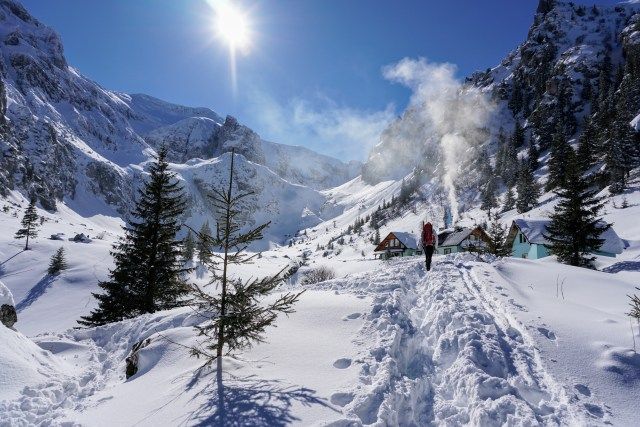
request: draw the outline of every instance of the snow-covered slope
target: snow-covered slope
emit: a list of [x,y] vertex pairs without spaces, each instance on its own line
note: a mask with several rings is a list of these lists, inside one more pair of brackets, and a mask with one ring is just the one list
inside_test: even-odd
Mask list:
[[[6,196],[13,188],[37,199],[42,207],[51,211],[61,202],[84,215],[100,213],[123,216],[131,206],[136,188],[143,176],[142,167],[161,145],[169,146],[171,162],[194,165],[195,159],[210,160],[232,150],[250,161],[257,170],[244,176],[260,175],[259,167],[271,168],[282,184],[265,203],[280,203],[298,190],[299,184],[308,187],[309,193],[345,182],[359,173],[359,164],[349,164],[297,147],[290,147],[264,141],[254,132],[231,117],[224,119],[209,109],[187,107],[162,101],[147,95],[129,95],[104,89],[67,64],[59,37],[54,31],[36,20],[17,1],[0,1],[0,57],[3,65],[0,72],[0,194]],[[193,210],[198,211],[213,222],[213,217],[200,206],[193,206]],[[247,187],[262,188],[266,184],[249,182]],[[281,232],[292,233],[298,229],[296,224]],[[274,241],[282,240],[283,235],[274,235]]]

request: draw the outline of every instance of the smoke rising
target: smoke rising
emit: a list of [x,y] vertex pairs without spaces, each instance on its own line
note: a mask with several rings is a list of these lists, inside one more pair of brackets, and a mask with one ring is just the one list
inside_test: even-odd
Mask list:
[[[420,120],[410,119],[410,126],[420,126],[424,128],[420,131],[426,137],[422,144],[438,144],[442,155],[443,180],[442,184],[447,193],[454,223],[458,220],[459,212],[459,204],[456,192],[456,184],[463,164],[469,160],[473,152],[472,147],[484,142],[486,135],[484,130],[495,107],[484,93],[470,87],[465,87],[455,78],[456,66],[448,63],[440,64],[429,63],[425,58],[412,59],[405,58],[397,63],[383,68],[383,74],[386,79],[406,86],[413,91],[407,111],[411,111],[411,115],[417,115]],[[392,145],[397,136],[392,133],[386,136]],[[429,153],[429,146],[422,149]],[[398,139],[402,139],[403,135],[397,135]]]

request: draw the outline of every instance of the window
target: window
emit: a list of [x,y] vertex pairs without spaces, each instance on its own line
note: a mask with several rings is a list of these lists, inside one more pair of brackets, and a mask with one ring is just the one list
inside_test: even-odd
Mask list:
[[519,233],[519,243],[526,243],[526,239],[524,235],[521,233]]
[[444,251],[445,256],[447,254],[451,254],[451,248],[445,248]]

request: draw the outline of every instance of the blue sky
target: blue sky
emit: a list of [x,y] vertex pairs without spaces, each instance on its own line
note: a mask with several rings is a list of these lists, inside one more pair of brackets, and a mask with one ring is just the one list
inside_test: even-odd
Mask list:
[[426,57],[432,63],[448,62],[456,65],[458,78],[494,65],[526,37],[538,0],[450,0],[444,1],[318,0],[234,1],[251,17],[252,47],[237,59],[238,83],[236,92],[232,89],[227,48],[215,35],[213,12],[206,0],[23,0],[23,4],[38,18],[61,34],[69,62],[83,73],[109,89],[146,93],[175,103],[210,107],[221,115],[232,114],[267,139],[304,146],[344,159],[363,159],[384,123],[402,112],[412,94],[408,88],[384,80],[381,69],[404,58]]

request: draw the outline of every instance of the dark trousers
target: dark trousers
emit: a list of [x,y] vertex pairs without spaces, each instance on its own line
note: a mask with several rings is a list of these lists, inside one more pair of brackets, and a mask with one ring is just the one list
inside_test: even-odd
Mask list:
[[429,271],[431,267],[431,263],[434,250],[434,246],[432,245],[427,245],[424,247],[424,251],[426,259],[426,265],[427,271]]

